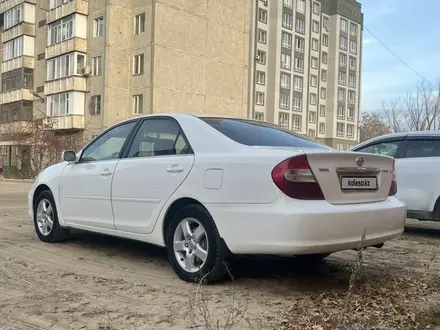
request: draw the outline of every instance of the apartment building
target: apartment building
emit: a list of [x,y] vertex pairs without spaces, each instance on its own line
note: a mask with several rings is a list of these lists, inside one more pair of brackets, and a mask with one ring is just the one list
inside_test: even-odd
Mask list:
[[13,141],[6,134],[13,126],[26,136],[25,123],[41,118],[54,124],[49,128],[61,136],[70,136],[85,142],[118,121],[143,114],[175,112],[208,113],[244,117],[248,116],[249,58],[249,36],[251,12],[251,0],[210,1],[179,0],[0,0],[0,27],[2,47],[0,125],[0,158],[6,167],[19,166],[18,160],[27,140]]
[[254,9],[255,21],[252,31],[253,46],[250,50],[250,55],[255,60],[250,67],[251,77],[250,81],[252,93],[250,99],[249,116],[255,119],[273,122],[297,132],[308,136],[340,150],[344,150],[358,143],[362,48],[362,28],[363,16],[360,3],[354,0],[257,0],[258,6]]

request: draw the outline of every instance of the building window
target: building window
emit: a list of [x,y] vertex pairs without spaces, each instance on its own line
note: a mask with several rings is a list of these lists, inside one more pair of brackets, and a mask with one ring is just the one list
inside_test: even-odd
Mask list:
[[345,50],[347,50],[347,38],[346,38],[342,36],[340,38],[340,49]]
[[327,70],[323,69],[321,69],[321,80],[325,82],[326,80],[327,82]]
[[265,44],[266,44],[267,40],[267,32],[261,29],[259,29],[258,32],[258,42]]
[[319,33],[319,22],[314,20],[313,23],[312,28],[313,32],[318,33]]
[[338,97],[339,101],[345,101],[346,98],[345,93],[345,89],[341,88],[339,88],[338,91]]
[[321,117],[325,117],[326,108],[325,105],[320,105],[320,109],[319,114]]
[[[74,0],[50,0],[50,9],[54,9],[61,6],[62,5],[69,2],[71,2]],[[2,0],[1,2],[3,2]]]
[[357,31],[358,27],[357,24],[356,24],[352,22],[350,24],[350,34],[353,35],[357,35]]
[[51,45],[70,39],[74,37],[74,28],[73,30],[74,22],[74,17],[75,16],[71,15],[55,22],[55,23],[50,24],[49,29],[49,45]]
[[310,104],[312,105],[316,105],[317,101],[317,97],[316,93],[310,93]]
[[258,50],[257,51],[257,62],[260,64],[265,65],[266,61],[266,53],[264,51]]
[[321,14],[320,13],[320,7],[319,3],[315,2],[313,2],[313,13],[317,15]]
[[355,88],[356,86],[356,76],[351,74],[349,74],[349,81],[348,83],[349,87]]
[[287,69],[291,69],[291,55],[283,53],[281,53],[281,68]]
[[317,45],[319,45],[319,41],[318,40],[313,38],[312,41],[312,49],[316,51],[318,51],[319,46]]
[[348,112],[347,119],[351,121],[354,121],[355,115],[355,113],[354,108],[349,107],[348,110]]
[[323,16],[323,20],[322,23],[323,27],[328,29],[329,25],[329,18],[327,16]]
[[320,95],[322,99],[326,99],[326,88],[322,87],[321,88]]
[[302,73],[304,70],[304,60],[302,58],[296,57],[295,57],[294,61],[295,65],[294,69],[297,73],[298,72]]
[[299,37],[295,37],[295,49],[297,52],[304,53],[305,44],[305,40],[304,39]]
[[339,72],[339,78],[338,80],[339,84],[344,85],[346,85],[346,72]]
[[313,69],[317,69],[318,67],[318,58],[314,57],[312,57],[311,60],[311,66]]
[[290,75],[283,73],[281,73],[280,78],[280,84],[281,88],[286,89],[290,89],[290,79],[291,81]]
[[259,8],[259,12],[258,17],[259,17],[259,21],[263,23],[267,23],[267,11],[265,9]]
[[324,46],[328,46],[328,36],[327,34],[323,34],[322,37],[322,43]]
[[280,97],[280,103],[279,105],[281,109],[289,109],[290,107],[290,99],[289,95],[285,94],[281,94]]
[[347,127],[347,138],[353,138],[354,136],[354,125],[352,125],[348,124]]
[[355,104],[355,92],[353,91],[348,91],[348,103],[353,104]]
[[303,88],[303,78],[301,77],[295,76],[294,79],[294,90],[300,92],[302,92]]
[[300,113],[302,106],[302,98],[297,96],[295,96],[294,99],[293,106],[293,110],[295,111],[299,111]]
[[257,71],[257,84],[261,85],[265,85],[265,73],[261,71]]
[[350,40],[350,53],[356,54],[357,52],[357,42],[352,40]]
[[95,95],[91,97],[90,110],[91,115],[99,115],[101,112],[101,95]]
[[140,75],[144,73],[144,54],[138,54],[133,57],[133,75]]
[[284,6],[288,8],[292,8],[292,0],[283,0],[283,2]]
[[102,56],[96,56],[98,57],[93,57],[92,62],[92,75],[94,76],[98,76],[102,75]]
[[293,115],[292,118],[292,130],[297,131],[301,131],[301,129],[302,117],[297,115]]
[[4,28],[5,30],[19,24],[24,21],[24,7],[23,3],[10,9],[4,13]]
[[340,30],[343,32],[348,32],[348,21],[342,18],[340,20]]
[[301,13],[305,13],[305,11],[306,5],[305,0],[297,0],[297,11]]
[[337,117],[339,119],[344,119],[345,117],[345,111],[344,106],[340,105],[338,106]]
[[258,92],[256,92],[256,104],[259,105],[264,105],[264,93]]
[[343,123],[339,123],[338,121],[337,126],[337,136],[339,137],[343,137],[344,135],[345,128],[345,124]]
[[259,112],[255,112],[254,115],[254,119],[260,121],[264,121],[264,113]]
[[308,133],[309,138],[314,139],[316,138],[316,134],[314,129],[310,129],[309,128]]
[[3,52],[3,60],[6,61],[14,58],[19,57],[24,55],[24,35],[19,37],[11,40],[3,44],[4,49]]
[[319,134],[325,134],[325,123],[319,123]]
[[351,57],[350,55],[349,61],[350,69],[352,70],[356,70],[357,62],[356,58],[355,57]]
[[60,116],[69,115],[73,109],[73,95],[70,93],[63,93],[51,95],[47,97],[47,115],[51,117],[54,116]]
[[322,52],[322,62],[323,64],[327,64],[328,62],[328,53],[326,52]]
[[312,123],[316,123],[316,112],[314,111],[310,111],[309,114],[309,122]]
[[94,37],[96,37],[103,36],[104,32],[104,19],[103,17],[99,17],[95,19],[94,20]]
[[283,13],[283,20],[282,25],[283,27],[288,29],[292,29],[292,15],[288,13]]
[[21,68],[10,71],[8,71],[2,74],[2,92],[6,92],[23,88],[33,90],[33,85],[34,70],[27,68]]
[[279,126],[283,127],[284,128],[288,128],[289,126],[289,114],[284,113],[280,112],[279,115],[278,122]]
[[288,34],[289,33],[282,32],[282,46],[287,49],[291,49],[292,47],[292,35]]
[[145,17],[146,19],[145,13],[142,13],[135,15],[134,23],[135,25],[135,34],[137,35],[145,32]]
[[305,28],[305,21],[299,18],[296,18],[296,24],[295,28],[296,32],[303,34],[304,34]]
[[315,87],[317,86],[317,76],[315,75],[311,75],[310,80],[310,86]]
[[134,95],[133,98],[133,114],[139,114],[143,113],[143,95],[141,94],[139,95]]
[[342,53],[340,53],[339,57],[340,61],[339,62],[341,67],[346,67],[347,65],[347,55],[346,55]]
[[86,55],[78,53],[71,53],[67,55],[64,55],[51,59],[47,61],[47,80],[51,80],[63,78],[68,76],[77,75],[81,75],[81,71],[85,64]]

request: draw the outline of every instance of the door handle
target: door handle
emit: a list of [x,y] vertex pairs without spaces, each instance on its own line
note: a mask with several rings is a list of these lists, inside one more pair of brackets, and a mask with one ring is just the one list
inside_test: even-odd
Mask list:
[[109,176],[113,173],[111,172],[107,169],[103,171],[99,174],[102,176]]
[[177,165],[174,165],[172,166],[166,170],[167,172],[172,173],[176,173],[183,172],[184,168]]

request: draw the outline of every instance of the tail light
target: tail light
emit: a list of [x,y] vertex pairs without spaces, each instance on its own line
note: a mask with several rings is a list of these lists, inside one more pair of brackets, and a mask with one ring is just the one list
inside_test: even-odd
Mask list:
[[392,181],[389,192],[389,196],[393,196],[396,195],[397,191],[397,184],[395,172],[395,161],[393,158],[392,175]]
[[2,174],[3,170],[0,166],[0,174]]
[[320,187],[311,169],[306,155],[296,156],[285,160],[277,165],[272,171],[272,178],[275,184],[283,193],[292,198],[306,200],[323,200],[324,196]]

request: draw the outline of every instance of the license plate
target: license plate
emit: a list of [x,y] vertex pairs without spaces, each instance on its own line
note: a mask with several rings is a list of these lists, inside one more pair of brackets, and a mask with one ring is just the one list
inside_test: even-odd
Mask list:
[[342,177],[341,184],[341,186],[342,190],[377,190],[377,178],[375,177]]

